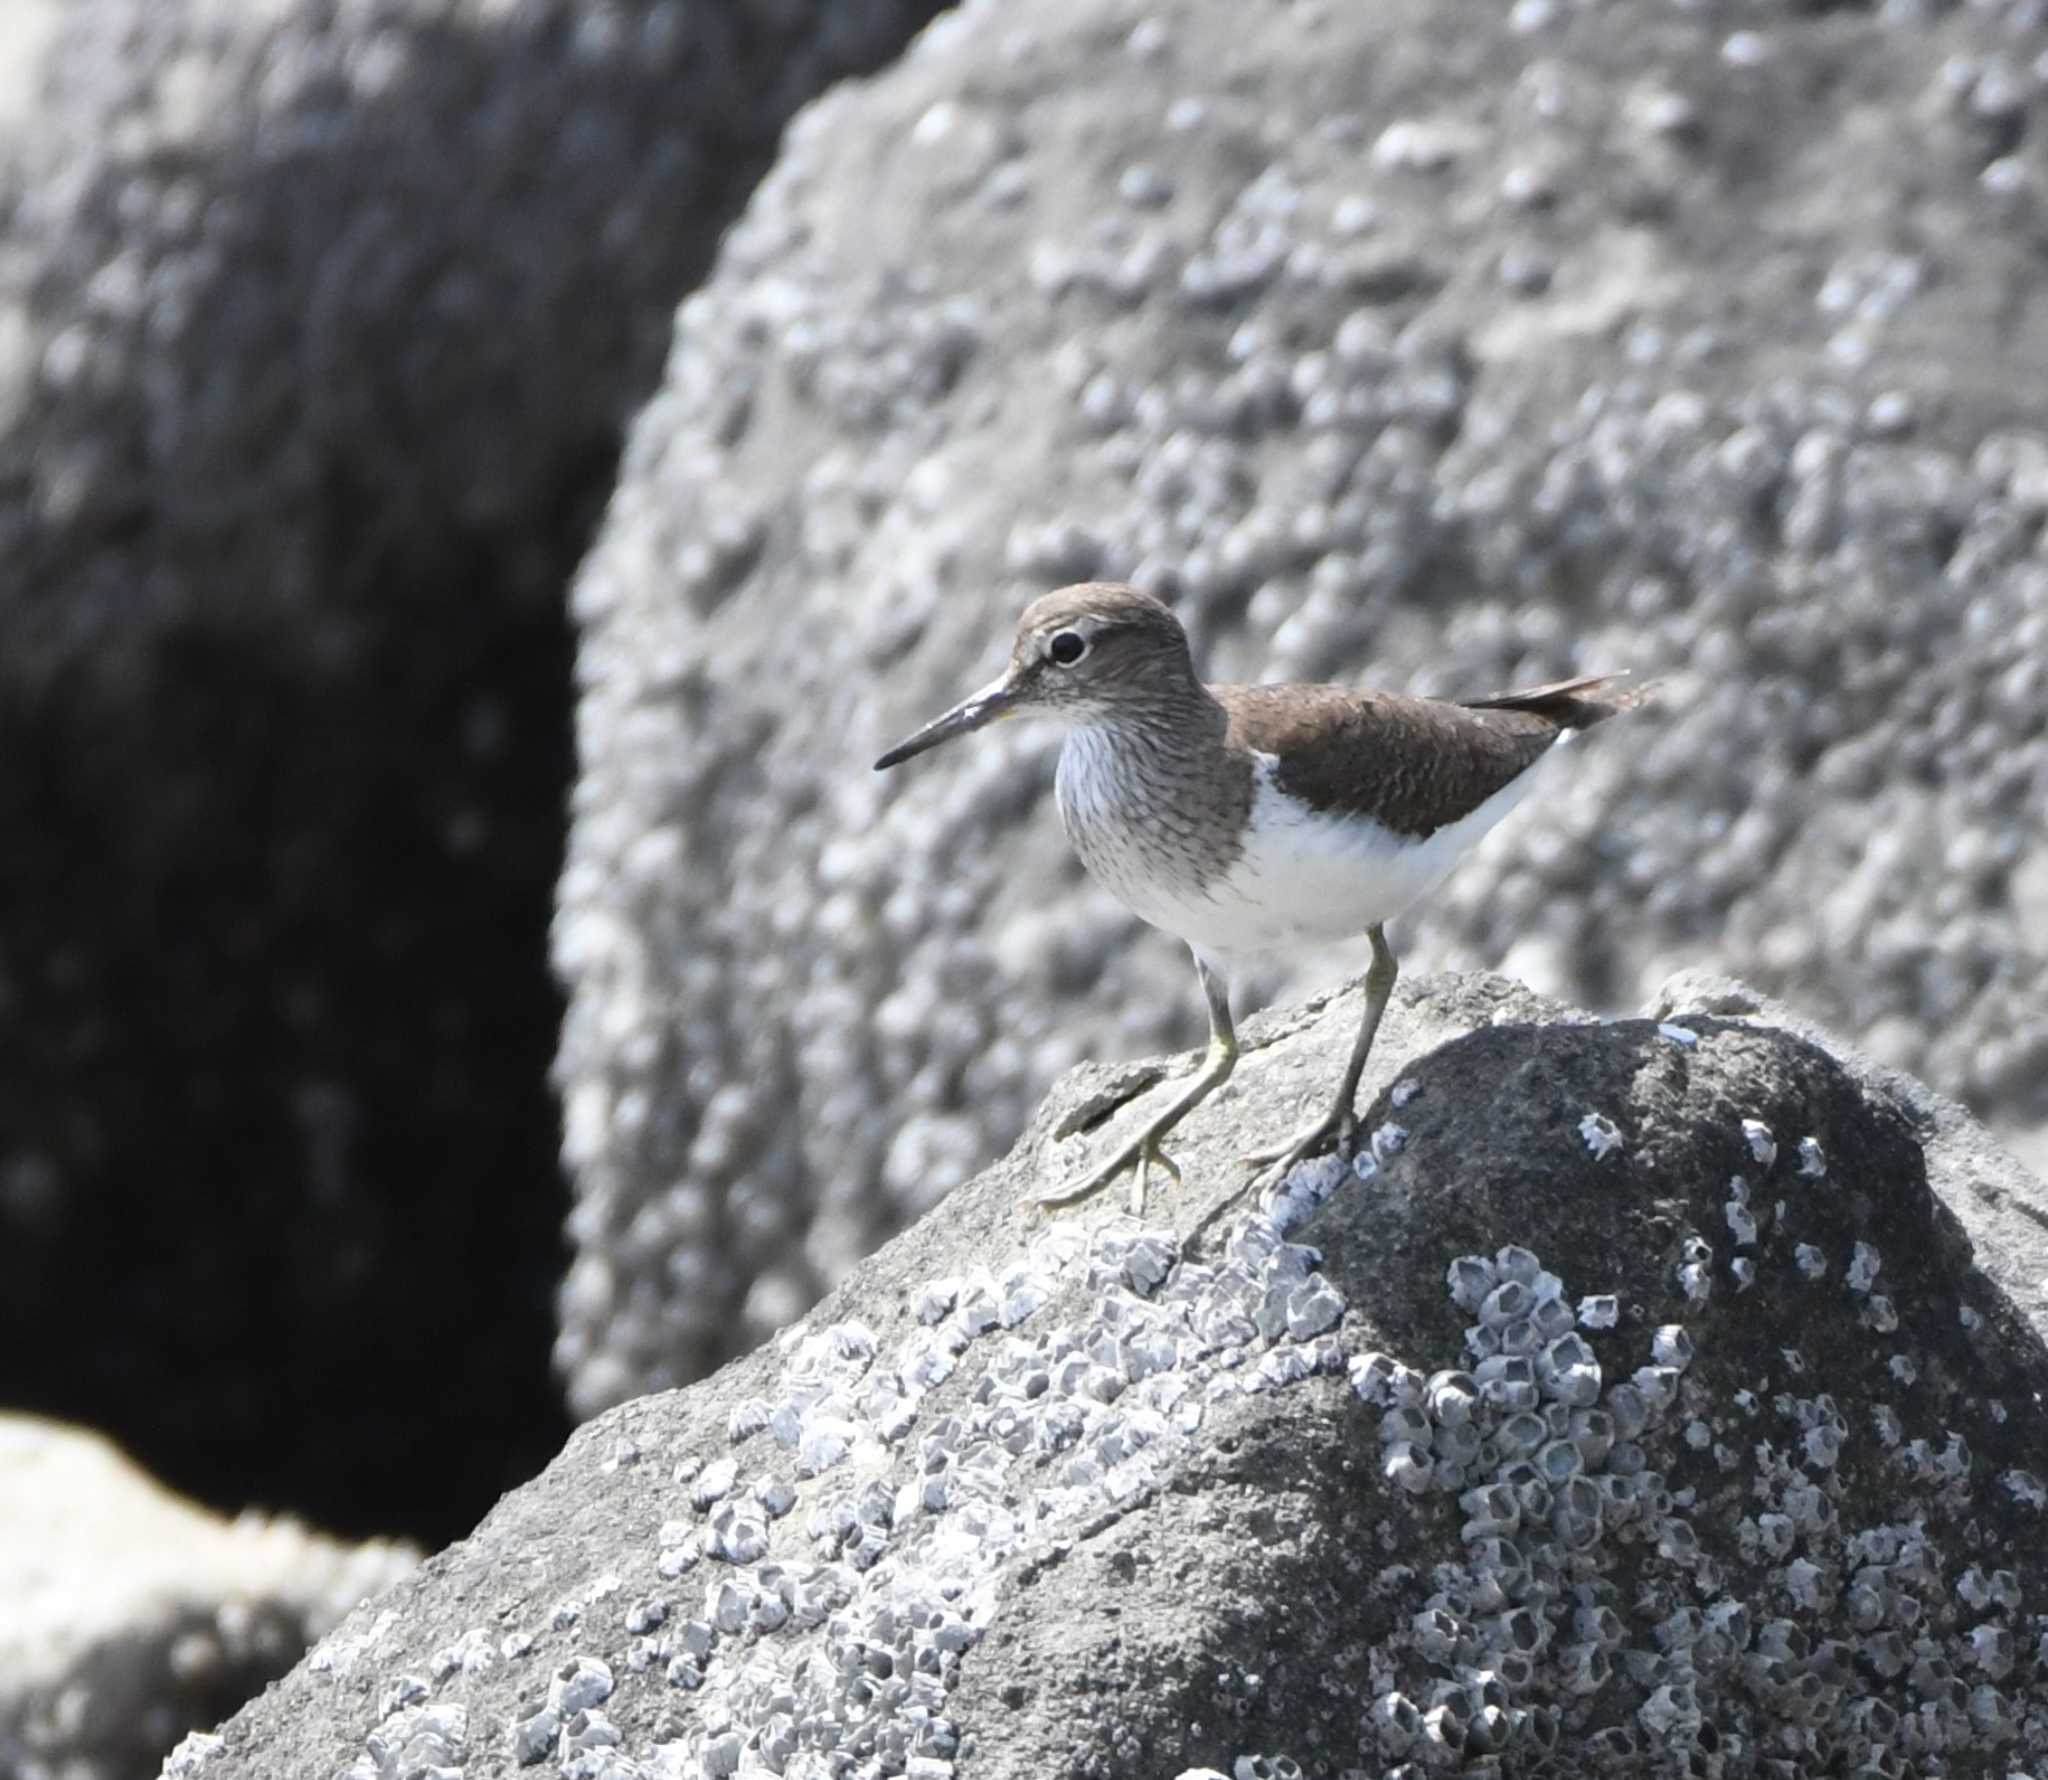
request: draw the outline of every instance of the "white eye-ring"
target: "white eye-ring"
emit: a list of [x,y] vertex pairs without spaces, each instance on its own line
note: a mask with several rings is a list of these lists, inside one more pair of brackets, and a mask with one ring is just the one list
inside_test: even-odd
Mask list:
[[1088,639],[1077,630],[1061,630],[1053,635],[1047,645],[1047,658],[1058,666],[1070,667],[1081,661],[1087,654],[1090,646]]

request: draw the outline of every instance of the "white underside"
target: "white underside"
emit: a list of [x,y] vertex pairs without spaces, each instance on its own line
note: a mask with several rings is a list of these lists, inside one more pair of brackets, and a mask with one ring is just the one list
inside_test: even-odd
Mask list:
[[1241,855],[1228,871],[1199,890],[1180,877],[1137,872],[1111,887],[1140,916],[1220,962],[1347,940],[1400,915],[1439,884],[1459,860],[1525,796],[1538,769],[1526,771],[1467,815],[1421,838],[1401,835],[1372,820],[1326,815],[1276,789],[1271,756],[1260,756],[1248,835]]

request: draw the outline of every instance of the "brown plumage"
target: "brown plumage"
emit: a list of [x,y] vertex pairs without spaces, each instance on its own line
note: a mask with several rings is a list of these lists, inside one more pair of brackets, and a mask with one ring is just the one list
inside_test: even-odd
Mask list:
[[1229,743],[1278,757],[1277,787],[1319,810],[1370,816],[1397,833],[1421,837],[1470,813],[1541,759],[1564,731],[1588,728],[1639,701],[1638,693],[1597,696],[1622,676],[1591,675],[1471,700],[1451,701],[1315,685],[1210,687],[1227,714]]

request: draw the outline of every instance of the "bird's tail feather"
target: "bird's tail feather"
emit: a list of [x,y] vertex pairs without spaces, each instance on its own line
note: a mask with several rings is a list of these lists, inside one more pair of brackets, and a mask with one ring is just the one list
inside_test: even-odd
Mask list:
[[1465,708],[1525,711],[1548,719],[1567,729],[1584,729],[1650,701],[1660,682],[1652,681],[1637,685],[1622,685],[1630,676],[1625,670],[1616,673],[1584,675],[1548,684],[1459,701]]

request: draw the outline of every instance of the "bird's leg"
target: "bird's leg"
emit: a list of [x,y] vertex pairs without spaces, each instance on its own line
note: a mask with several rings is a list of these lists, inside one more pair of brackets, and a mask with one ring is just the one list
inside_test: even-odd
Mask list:
[[1321,1149],[1334,1136],[1338,1153],[1349,1155],[1355,1136],[1357,1091],[1374,1039],[1397,976],[1397,962],[1380,925],[1368,929],[1374,955],[1365,977],[1366,1000],[1363,1015],[1339,1092],[1326,1115],[1284,1145],[1246,1157],[1246,1161],[1265,1172],[1254,1176],[1254,1186],[1262,1179],[1281,1180],[1299,1162]]
[[1239,1054],[1225,979],[1197,953],[1194,961],[1209,1010],[1210,1038],[1204,1064],[1191,1084],[1131,1140],[1072,1187],[1041,1197],[1037,1204],[1046,1209],[1075,1204],[1101,1191],[1128,1168],[1135,1171],[1131,1202],[1132,1215],[1142,1217],[1150,1168],[1156,1164],[1178,1185],[1181,1171],[1161,1149],[1161,1140],[1230,1077]]

